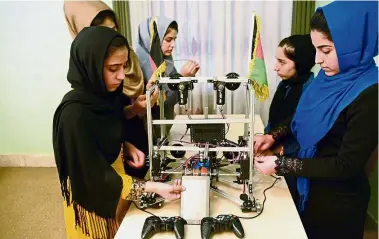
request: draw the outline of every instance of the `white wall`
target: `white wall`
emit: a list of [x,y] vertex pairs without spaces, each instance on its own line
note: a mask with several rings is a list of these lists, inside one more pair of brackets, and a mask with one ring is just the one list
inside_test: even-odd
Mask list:
[[330,1],[315,1],[315,9],[317,9],[319,7],[325,6],[326,5],[332,2],[333,1],[328,0]]
[[[66,79],[68,69],[70,45],[72,40],[65,22],[63,11],[63,1],[28,2],[14,1],[0,2],[0,80],[1,84],[0,91],[0,154],[22,154],[27,153],[52,154],[52,121],[54,112],[61,100],[63,95],[69,90],[70,86]],[[105,2],[111,6],[111,1]]]

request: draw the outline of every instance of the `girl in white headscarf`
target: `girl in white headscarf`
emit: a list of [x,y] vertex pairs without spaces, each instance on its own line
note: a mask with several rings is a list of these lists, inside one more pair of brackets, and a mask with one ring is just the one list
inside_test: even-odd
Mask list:
[[[154,61],[157,57],[162,59],[165,64],[165,68],[163,72],[166,76],[170,76],[173,74],[178,73],[174,65],[174,61],[172,56],[172,52],[175,47],[175,42],[178,32],[178,26],[177,22],[161,16],[159,17],[150,17],[138,25],[138,38],[136,50],[136,53],[139,59],[145,82],[147,82],[157,70],[163,70]],[[177,94],[165,87],[167,97],[164,106],[166,119],[173,119],[174,115],[174,106],[178,101]],[[200,68],[199,64],[197,62],[190,60],[182,67],[179,74],[186,77],[195,75]],[[154,44],[154,37],[159,37],[159,48],[158,50]],[[153,118],[158,118],[159,112],[156,108],[153,112]],[[156,31],[154,31],[153,24],[155,21]]]

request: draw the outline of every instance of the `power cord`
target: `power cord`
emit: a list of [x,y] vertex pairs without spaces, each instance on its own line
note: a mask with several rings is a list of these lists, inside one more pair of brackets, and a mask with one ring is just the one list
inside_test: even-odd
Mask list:
[[275,180],[272,185],[267,188],[263,191],[264,199],[262,205],[262,209],[257,215],[250,217],[244,217],[238,216],[238,218],[243,219],[253,219],[259,216],[263,213],[264,207],[266,200],[266,191],[270,189],[275,185],[277,181],[281,179],[282,178],[276,177],[271,175],[271,177],[274,177],[275,179]]
[[138,206],[137,205],[133,200],[133,203],[137,209],[138,209],[143,212],[147,213],[153,216],[160,217],[146,210],[141,208]]
[[270,175],[271,178],[272,176],[272,178],[280,180],[282,178],[278,177],[274,176],[275,175]]

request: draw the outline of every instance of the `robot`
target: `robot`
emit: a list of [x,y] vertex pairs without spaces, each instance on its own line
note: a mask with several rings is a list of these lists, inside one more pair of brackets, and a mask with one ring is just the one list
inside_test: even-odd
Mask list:
[[[223,77],[183,77],[179,74],[175,74],[168,77],[159,77],[154,86],[146,91],[147,101],[147,117],[149,152],[148,156],[150,180],[155,181],[167,181],[169,175],[176,174],[184,176],[206,176],[210,177],[209,189],[234,202],[241,208],[242,212],[257,212],[261,211],[261,205],[253,194],[253,172],[254,154],[253,147],[254,125],[254,91],[250,78],[242,77],[235,73],[230,73]],[[227,118],[221,110],[221,118],[210,118],[208,114],[208,105],[204,104],[204,118],[194,119],[188,115],[188,119],[165,120],[164,111],[164,92],[167,87],[171,90],[177,92],[179,100],[179,106],[192,110],[192,90],[200,83],[213,85],[215,106],[221,106],[225,104],[226,90],[234,91],[240,87],[244,87],[246,96],[245,118]],[[186,124],[190,134],[192,147],[184,146],[180,144],[167,145],[168,136],[164,127],[175,124]],[[224,138],[231,123],[244,123],[244,134],[239,137],[238,142],[233,142]],[[232,186],[243,185],[243,189],[239,198],[231,196],[217,187],[218,181]],[[158,101],[160,108],[160,119],[153,119],[151,109],[151,95],[157,86],[160,90]],[[155,204],[162,204],[163,199],[150,194],[140,201],[141,208],[151,207]],[[161,137],[154,146],[153,139],[153,125],[160,125]],[[236,171],[227,170],[223,168],[231,164],[237,165]],[[179,162],[179,167],[172,168],[168,165]],[[223,178],[227,176],[235,177],[234,182]],[[168,157],[169,152],[175,159]],[[194,153],[189,157],[185,158],[189,153]]]

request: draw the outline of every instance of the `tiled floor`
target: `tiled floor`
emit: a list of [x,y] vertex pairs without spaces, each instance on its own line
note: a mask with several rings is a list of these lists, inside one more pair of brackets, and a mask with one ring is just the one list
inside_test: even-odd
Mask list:
[[[0,239],[65,239],[65,233],[63,215],[62,200],[57,172],[55,168],[0,168]],[[378,239],[378,230],[377,225],[368,223],[364,239]]]

